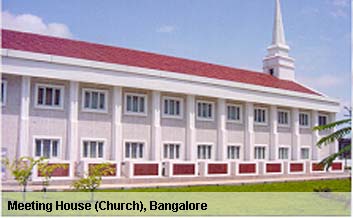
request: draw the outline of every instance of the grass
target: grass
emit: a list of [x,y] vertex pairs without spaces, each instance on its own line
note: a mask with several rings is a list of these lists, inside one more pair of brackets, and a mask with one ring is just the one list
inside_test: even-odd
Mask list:
[[259,184],[230,185],[218,186],[201,186],[181,187],[159,188],[141,188],[121,190],[114,189],[110,189],[98,190],[105,192],[169,192],[313,192],[314,189],[318,189],[329,188],[333,192],[351,192],[351,179],[337,179],[333,180],[318,180],[291,182],[282,182]]

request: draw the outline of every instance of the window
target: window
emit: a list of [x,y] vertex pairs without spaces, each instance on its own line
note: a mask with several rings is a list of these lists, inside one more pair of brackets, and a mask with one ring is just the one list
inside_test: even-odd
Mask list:
[[82,157],[85,158],[103,158],[104,154],[104,141],[98,140],[99,141],[93,140],[84,140],[83,143],[83,148]]
[[254,111],[254,119],[255,123],[260,124],[266,124],[267,122],[267,109],[263,108],[255,108]]
[[255,149],[255,153],[254,158],[257,159],[258,159],[262,160],[266,158],[266,147],[264,146],[256,146]]
[[306,160],[310,158],[309,155],[310,157],[310,149],[308,148],[301,148],[301,159]]
[[274,74],[274,69],[272,67],[269,71],[270,75],[273,76]]
[[126,142],[125,145],[125,158],[134,159],[139,159],[143,158],[144,154],[144,143],[138,142]]
[[227,158],[230,159],[240,159],[240,146],[228,146],[227,151]]
[[228,106],[227,104],[227,117],[228,121],[235,122],[241,122],[241,106],[239,105],[233,105],[229,104]]
[[168,143],[169,144],[164,144],[164,158],[167,159],[179,159],[180,157],[180,144]]
[[107,91],[102,90],[88,89],[83,89],[83,92],[82,105],[84,111],[97,111],[106,112],[107,110]]
[[309,127],[309,114],[307,113],[299,113],[299,122],[300,126],[305,127]]
[[163,115],[164,117],[181,118],[182,116],[182,109],[183,111],[182,103],[182,99],[180,98],[168,97],[164,97],[163,100]]
[[197,118],[200,120],[213,120],[214,115],[212,114],[214,113],[213,109],[214,103],[212,102],[202,101],[198,101],[197,104]]
[[212,146],[210,145],[198,145],[197,154],[198,159],[211,159],[212,156],[211,153]]
[[7,89],[7,81],[3,80],[1,82],[1,102],[2,106],[5,106],[6,105]]
[[59,157],[59,140],[57,139],[35,139],[35,155],[36,157],[55,158]]
[[322,126],[327,124],[328,118],[326,115],[319,115],[318,118],[319,126]]
[[146,115],[147,113],[147,96],[142,94],[138,94],[126,93],[125,98],[125,113],[128,114],[133,114],[138,115],[138,114],[142,115]]
[[287,147],[280,147],[279,149],[278,158],[282,160],[288,160],[289,158],[289,148]]
[[63,106],[63,90],[64,90],[63,86],[51,85],[40,84],[36,84],[36,95],[35,99],[36,107],[43,108],[57,108],[61,109]]
[[289,112],[287,111],[279,110],[278,113],[278,122],[279,126],[289,126]]

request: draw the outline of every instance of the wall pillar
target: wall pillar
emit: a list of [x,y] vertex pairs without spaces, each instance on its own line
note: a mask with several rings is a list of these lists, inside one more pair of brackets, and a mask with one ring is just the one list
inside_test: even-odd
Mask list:
[[227,139],[226,120],[226,100],[224,99],[218,99],[217,102],[217,126],[218,124],[217,133],[217,151],[216,160],[224,161],[228,157],[226,156],[227,148]]
[[79,156],[80,146],[78,142],[78,99],[79,87],[79,83],[75,81],[70,81],[69,90],[69,112],[68,129],[67,138],[68,136],[68,141],[66,151],[66,159],[70,159],[72,161],[77,161],[80,159]]
[[20,119],[19,146],[19,150],[16,155],[23,156],[28,156],[29,154],[29,149],[31,146],[29,142],[29,116],[30,96],[30,85],[31,81],[30,77],[26,76],[22,76],[21,81],[21,100],[20,107],[21,105],[20,112]]
[[291,150],[292,156],[291,154],[292,160],[299,160],[300,158],[300,133],[299,114],[299,109],[297,108],[292,108],[291,113],[291,121],[292,139],[292,143]]
[[278,145],[279,141],[278,136],[278,129],[277,131],[278,123],[278,118],[277,107],[273,105],[270,108],[270,136],[269,155],[269,160],[277,160],[278,158]]
[[254,159],[254,107],[253,103],[247,102],[245,104],[245,115],[244,120],[245,124],[245,128],[244,133],[245,131],[244,144],[244,160],[249,161],[255,160]]
[[187,96],[186,105],[186,122],[187,120],[186,129],[186,136],[185,155],[185,159],[191,161],[195,161],[196,159],[196,138],[195,119],[195,96],[193,95],[189,95]]
[[158,161],[161,160],[161,149],[162,145],[161,138],[161,126],[160,122],[161,122],[160,102],[161,95],[159,91],[153,91],[152,94],[152,122],[151,131],[152,131],[150,151],[150,159]]
[[[319,131],[312,131],[312,144],[311,148],[312,152],[311,151],[312,156],[312,160],[320,160],[320,153],[319,149],[316,144],[320,140]],[[319,126],[318,125],[318,111],[312,111],[311,114],[311,127]]]
[[112,144],[110,155],[111,153],[111,159],[114,160],[121,161],[124,159],[123,154],[122,128],[122,88],[117,86],[113,86],[112,105],[113,103],[112,112],[112,141],[111,146]]

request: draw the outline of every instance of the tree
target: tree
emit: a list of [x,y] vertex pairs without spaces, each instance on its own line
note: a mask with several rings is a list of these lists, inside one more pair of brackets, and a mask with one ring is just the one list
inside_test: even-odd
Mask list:
[[[323,137],[317,142],[317,145],[320,149],[323,144],[325,146],[334,142],[350,134],[351,132],[351,118],[352,108],[345,107],[345,108],[348,112],[349,113],[344,116],[349,118],[344,119],[337,121],[321,126],[317,126],[313,128],[314,131],[318,131],[331,130],[337,127],[341,127],[341,128],[328,135]],[[335,153],[330,155],[322,160],[320,163],[322,165],[326,168],[326,170],[330,167],[335,159],[347,152],[351,152],[351,144],[342,149]]]
[[11,164],[7,158],[2,161],[3,163],[11,172],[18,184],[23,187],[23,200],[25,203],[26,199],[26,190],[30,177],[31,179],[32,172],[35,166],[40,163],[45,159],[43,158],[35,159],[31,157],[20,157],[19,159],[15,159]]
[[115,172],[115,170],[111,165],[110,163],[104,163],[100,164],[92,165],[93,166],[89,168],[89,172],[87,172],[85,177],[80,178],[80,179],[73,182],[72,186],[77,190],[86,191],[90,191],[91,193],[91,200],[93,203],[94,199],[94,192],[98,189],[101,184],[102,180],[102,176],[106,176],[111,175]]
[[52,177],[55,170],[60,168],[65,169],[69,168],[68,167],[67,165],[61,164],[55,164],[47,162],[42,163],[38,164],[38,169],[41,175],[42,176],[44,177],[43,184],[43,190],[45,194],[44,196],[46,197],[46,192],[48,185],[49,187],[51,177]]

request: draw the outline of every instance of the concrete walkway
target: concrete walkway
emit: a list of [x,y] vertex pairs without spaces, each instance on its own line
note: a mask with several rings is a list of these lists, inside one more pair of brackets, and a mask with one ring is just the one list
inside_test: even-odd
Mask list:
[[[329,174],[319,174],[301,175],[297,175],[267,176],[258,176],[236,177],[206,177],[184,178],[167,178],[145,179],[115,179],[113,180],[105,179],[101,185],[100,189],[123,189],[157,187],[169,187],[192,186],[221,185],[234,185],[251,184],[262,183],[279,182],[298,181],[313,180],[336,179],[342,179],[351,177],[351,173],[331,173]],[[55,184],[54,182],[49,186],[48,190],[55,191],[59,191],[71,189],[69,182],[67,180],[66,184]],[[9,183],[2,183],[2,191],[21,191],[20,187],[16,183],[13,182]],[[42,189],[41,183],[27,186],[29,191],[38,191]]]

